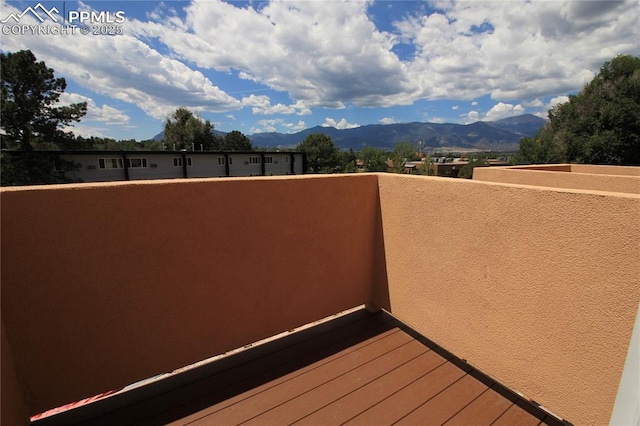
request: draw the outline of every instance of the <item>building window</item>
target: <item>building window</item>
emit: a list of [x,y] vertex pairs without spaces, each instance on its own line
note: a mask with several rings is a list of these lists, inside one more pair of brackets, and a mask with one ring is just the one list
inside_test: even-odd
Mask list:
[[128,167],[133,168],[146,168],[147,166],[147,158],[137,157],[133,157],[135,158],[131,158],[127,159],[128,165]]
[[64,167],[62,161],[58,160],[54,160],[53,163],[53,168],[54,172],[64,172]]
[[218,165],[223,166],[225,165],[225,157],[218,157]]
[[115,169],[124,168],[123,158],[100,158],[99,160],[98,158],[99,168],[102,169]]
[[273,157],[271,156],[266,156],[264,159],[266,164],[272,164],[273,162]]
[[290,159],[289,155],[288,157],[287,155],[285,158],[285,163],[289,163]]
[[232,165],[233,163],[233,159],[232,157],[228,157],[228,161],[229,165]]
[[[173,159],[174,167],[182,167],[183,163],[182,161],[182,157],[174,157]],[[187,167],[193,166],[192,165],[192,158],[190,157],[186,157],[186,161]]]
[[261,162],[261,157],[257,156],[250,156],[249,161],[250,164],[260,164]]

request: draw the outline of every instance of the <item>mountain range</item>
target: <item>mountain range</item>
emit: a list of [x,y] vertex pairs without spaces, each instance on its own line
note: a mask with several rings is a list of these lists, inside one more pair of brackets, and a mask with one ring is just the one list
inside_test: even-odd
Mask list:
[[[434,151],[441,150],[445,151],[468,150],[517,151],[521,138],[534,136],[548,120],[529,114],[526,114],[494,121],[480,121],[467,125],[448,123],[424,123],[420,122],[406,123],[366,125],[350,129],[340,129],[318,126],[291,134],[275,133],[259,133],[248,136],[255,148],[277,148],[290,149],[302,142],[309,135],[315,133],[323,133],[331,138],[334,143],[342,149],[352,149],[358,151],[367,146],[390,150],[399,142],[424,143],[425,150]],[[224,132],[215,131],[219,136],[225,136]],[[153,139],[163,139],[161,133]]]

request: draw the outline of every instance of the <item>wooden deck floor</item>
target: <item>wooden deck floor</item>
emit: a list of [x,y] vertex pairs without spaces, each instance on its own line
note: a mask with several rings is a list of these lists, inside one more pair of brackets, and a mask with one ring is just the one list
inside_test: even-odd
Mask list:
[[219,360],[177,376],[58,415],[33,423],[45,426],[51,424],[124,425],[128,424],[147,425],[170,424],[181,425],[235,425],[239,424],[276,425],[292,424],[301,425],[381,425],[394,424],[417,425],[515,425],[562,424],[558,420],[499,385],[383,312],[372,314],[361,310]]

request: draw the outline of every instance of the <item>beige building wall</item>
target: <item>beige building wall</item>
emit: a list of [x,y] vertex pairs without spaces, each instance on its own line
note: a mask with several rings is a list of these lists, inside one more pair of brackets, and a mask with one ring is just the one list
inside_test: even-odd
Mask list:
[[[2,321],[14,356],[15,368],[32,414],[163,373],[370,301],[372,282],[384,279],[384,274],[374,276],[373,259],[381,257],[376,175],[346,177],[230,179],[93,184],[3,189],[1,203],[2,237]],[[3,342],[3,392],[5,383],[5,347]]]
[[613,408],[640,297],[640,195],[558,190],[461,180],[379,174],[379,180],[390,308],[392,313],[450,351],[511,387],[577,424],[607,424]]

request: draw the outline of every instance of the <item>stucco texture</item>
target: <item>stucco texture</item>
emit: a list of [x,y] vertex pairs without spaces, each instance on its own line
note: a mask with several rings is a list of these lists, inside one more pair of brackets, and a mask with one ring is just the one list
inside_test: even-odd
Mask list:
[[2,316],[27,405],[32,414],[166,372],[368,302],[374,280],[372,263],[379,248],[377,178],[373,175],[356,178],[302,178],[220,179],[97,184],[26,188],[2,191]]
[[576,424],[607,424],[612,410],[640,297],[640,197],[636,195],[574,191],[434,178],[379,175],[380,197],[384,235],[390,311],[425,335],[495,378]]
[[[640,194],[640,175],[633,175],[627,170],[618,171],[616,175],[617,167],[597,166],[577,167],[582,172],[575,172],[576,166],[571,164],[571,171],[560,171],[541,166],[538,170],[527,167],[488,167],[474,168],[473,179],[479,181],[506,183],[560,188],[593,190],[609,192],[618,192],[634,194]],[[624,169],[637,169],[635,168],[620,168]]]

